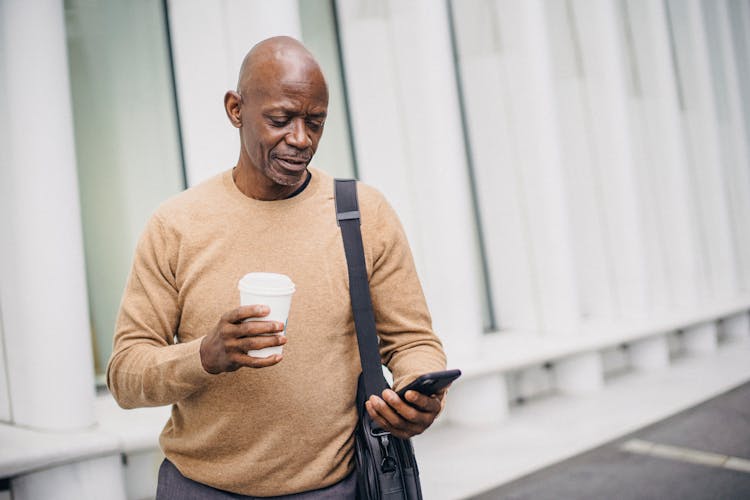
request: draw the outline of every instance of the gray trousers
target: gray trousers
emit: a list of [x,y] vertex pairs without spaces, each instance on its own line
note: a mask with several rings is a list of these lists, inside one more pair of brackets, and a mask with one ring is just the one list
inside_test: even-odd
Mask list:
[[340,482],[326,488],[295,494],[270,497],[260,497],[246,496],[217,489],[192,480],[182,475],[179,471],[169,460],[165,459],[162,463],[159,470],[156,500],[284,500],[356,500],[356,475],[353,473]]

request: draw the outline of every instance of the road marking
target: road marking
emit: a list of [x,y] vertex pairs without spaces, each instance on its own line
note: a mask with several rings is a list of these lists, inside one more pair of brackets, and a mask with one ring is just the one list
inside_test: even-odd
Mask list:
[[632,439],[619,446],[622,450],[632,453],[657,457],[690,463],[750,473],[750,460],[736,457],[687,448],[660,444],[648,441],[637,439]]

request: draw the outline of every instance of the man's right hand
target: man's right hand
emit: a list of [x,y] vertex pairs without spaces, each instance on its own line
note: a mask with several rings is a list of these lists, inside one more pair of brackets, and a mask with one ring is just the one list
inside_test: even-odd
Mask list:
[[213,332],[206,336],[201,342],[200,353],[202,366],[208,373],[215,374],[234,371],[242,367],[262,368],[278,364],[282,359],[283,355],[274,355],[264,358],[249,357],[248,351],[286,344],[287,338],[280,334],[284,329],[284,324],[276,321],[250,321],[242,323],[244,319],[267,316],[271,310],[265,305],[250,305],[239,307],[223,315]]

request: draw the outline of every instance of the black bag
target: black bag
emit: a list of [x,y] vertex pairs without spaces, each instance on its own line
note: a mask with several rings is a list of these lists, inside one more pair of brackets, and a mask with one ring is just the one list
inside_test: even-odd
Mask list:
[[372,394],[379,396],[388,385],[383,375],[368,281],[360,228],[360,216],[356,188],[356,181],[335,179],[335,198],[337,221],[341,229],[349,275],[349,287],[355,326],[357,334],[362,372],[358,381],[356,400],[359,419],[355,432],[355,460],[357,479],[357,497],[361,500],[422,500],[421,488],[416,460],[410,440],[398,438],[378,428],[366,410],[365,403]]

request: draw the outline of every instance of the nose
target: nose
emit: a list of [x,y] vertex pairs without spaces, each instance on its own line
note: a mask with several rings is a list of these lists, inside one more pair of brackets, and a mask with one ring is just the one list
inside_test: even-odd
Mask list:
[[286,143],[298,149],[306,149],[312,145],[312,139],[309,134],[304,118],[298,117],[291,120],[291,129],[286,136]]

